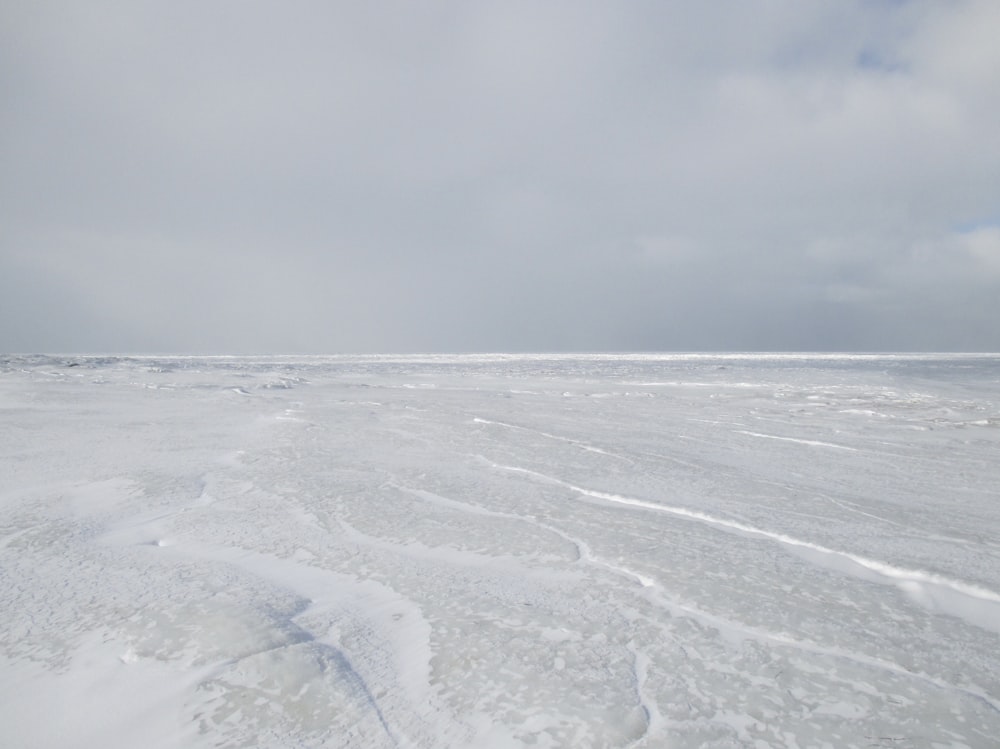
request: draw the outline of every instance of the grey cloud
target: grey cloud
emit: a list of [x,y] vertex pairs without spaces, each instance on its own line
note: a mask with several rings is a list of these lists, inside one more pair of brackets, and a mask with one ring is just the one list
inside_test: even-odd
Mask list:
[[4,304],[20,309],[25,295],[45,300],[30,313],[0,319],[0,349],[275,351],[691,348],[1000,348],[1000,304],[992,225],[1000,185],[1000,60],[987,30],[1000,21],[994,3],[859,2],[820,5],[780,3],[327,4],[185,3],[5,4],[0,34],[0,81],[9,94],[1,107],[0,272],[18,292]]

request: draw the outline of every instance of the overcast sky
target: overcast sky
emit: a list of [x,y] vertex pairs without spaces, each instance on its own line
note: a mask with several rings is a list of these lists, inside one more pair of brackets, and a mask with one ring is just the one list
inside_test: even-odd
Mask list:
[[615,350],[1000,350],[1000,3],[995,0],[855,0],[355,2],[57,2],[6,0],[0,4],[0,351],[205,353]]

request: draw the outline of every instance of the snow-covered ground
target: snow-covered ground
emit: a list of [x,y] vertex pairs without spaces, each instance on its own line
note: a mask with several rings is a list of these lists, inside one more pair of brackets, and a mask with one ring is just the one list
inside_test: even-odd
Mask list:
[[1000,356],[739,355],[505,356],[399,357],[0,357],[0,745],[7,747],[833,747],[996,747],[1000,738]]

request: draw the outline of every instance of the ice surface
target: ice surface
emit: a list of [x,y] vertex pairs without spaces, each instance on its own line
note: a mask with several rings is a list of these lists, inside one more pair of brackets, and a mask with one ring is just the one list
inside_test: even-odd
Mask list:
[[667,354],[311,357],[0,357],[0,745],[14,747],[996,747],[1000,728],[1000,356]]

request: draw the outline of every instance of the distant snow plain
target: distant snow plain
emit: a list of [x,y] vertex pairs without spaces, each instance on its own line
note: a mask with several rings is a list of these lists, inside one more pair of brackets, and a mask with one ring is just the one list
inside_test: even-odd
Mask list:
[[229,357],[3,356],[0,361],[0,741],[4,747],[851,747],[996,747],[1000,741],[1000,356],[982,355],[632,355]]

